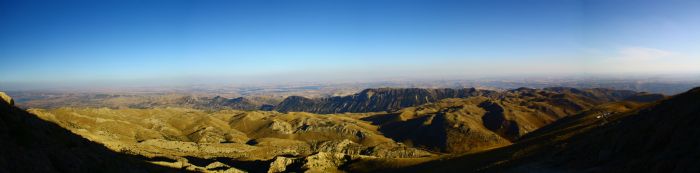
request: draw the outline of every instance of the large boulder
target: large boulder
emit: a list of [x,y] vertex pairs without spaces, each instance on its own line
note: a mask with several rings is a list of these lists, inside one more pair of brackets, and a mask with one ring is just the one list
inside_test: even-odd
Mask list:
[[289,166],[295,163],[296,162],[294,158],[289,158],[281,156],[277,156],[271,163],[269,168],[268,173],[276,173],[288,171],[287,168]]
[[4,101],[10,104],[10,105],[14,105],[14,101],[10,96],[3,92],[0,92],[0,98]]

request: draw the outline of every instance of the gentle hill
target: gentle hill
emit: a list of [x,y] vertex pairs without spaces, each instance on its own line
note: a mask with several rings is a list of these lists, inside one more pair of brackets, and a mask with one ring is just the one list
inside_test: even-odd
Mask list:
[[84,93],[80,94],[63,93],[45,96],[37,96],[38,98],[25,99],[17,105],[24,108],[37,108],[50,109],[66,107],[89,108],[99,108],[103,107],[112,108],[163,108],[170,107],[191,108],[207,110],[220,110],[224,109],[245,110],[258,110],[263,109],[270,110],[273,105],[280,102],[282,98],[273,98],[261,96],[259,97],[245,97],[227,98],[219,96],[209,97],[178,94],[145,94],[141,95],[137,94],[98,94]]

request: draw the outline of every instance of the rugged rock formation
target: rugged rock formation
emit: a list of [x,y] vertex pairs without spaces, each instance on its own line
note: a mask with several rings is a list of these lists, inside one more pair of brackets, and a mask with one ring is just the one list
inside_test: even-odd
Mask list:
[[477,90],[473,88],[455,89],[446,88],[440,89],[404,88],[380,88],[376,89],[367,89],[353,95],[314,99],[310,99],[298,96],[290,96],[279,104],[275,109],[280,112],[302,112],[325,113],[362,112],[369,112],[392,111],[398,110],[402,108],[421,105],[427,103],[435,102],[447,98],[464,98],[474,96],[487,96],[495,94],[495,91]]
[[5,102],[12,106],[14,105],[14,100],[9,96],[5,93],[4,92],[0,92],[0,99],[1,99]]
[[290,172],[293,170],[290,170],[292,164],[299,163],[300,161],[296,160],[298,159],[284,157],[282,156],[279,156],[275,157],[274,161],[272,161],[268,170],[268,173],[277,173],[285,172]]
[[502,97],[516,97],[543,94],[551,94],[550,99],[555,99],[559,97],[564,100],[559,101],[561,105],[571,106],[578,111],[589,105],[576,105],[568,102],[562,97],[575,96],[588,103],[601,103],[621,100],[636,94],[636,92],[624,90],[615,90],[595,88],[596,89],[580,89],[561,87],[554,87],[539,90],[535,89],[521,88],[500,93],[495,91],[483,90],[477,90],[473,88],[453,89],[448,88],[438,89],[404,88],[389,88],[367,89],[353,95],[311,99],[298,96],[291,96],[282,101],[274,110],[281,112],[307,112],[320,113],[369,112],[396,111],[402,108],[422,105],[428,103],[434,103],[440,100],[448,98],[465,98],[477,96],[482,96],[491,98]]

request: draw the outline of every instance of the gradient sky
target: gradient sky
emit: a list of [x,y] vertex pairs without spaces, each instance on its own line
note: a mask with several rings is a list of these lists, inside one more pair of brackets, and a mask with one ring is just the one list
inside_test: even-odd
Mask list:
[[132,83],[162,81],[206,82],[211,80],[243,83],[256,81],[357,80],[409,77],[429,78],[521,75],[654,74],[700,73],[700,1],[557,0],[469,1],[346,1],[334,0],[312,1],[283,0],[277,1],[66,1],[0,1],[0,87],[6,88],[27,86],[108,83]]

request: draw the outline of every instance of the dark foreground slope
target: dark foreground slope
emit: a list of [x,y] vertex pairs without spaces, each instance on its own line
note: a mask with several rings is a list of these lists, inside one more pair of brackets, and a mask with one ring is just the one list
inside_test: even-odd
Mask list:
[[[142,161],[131,156],[115,153],[101,145],[85,139],[66,130],[55,124],[46,122],[27,112],[8,103],[9,97],[0,99],[0,172],[98,172],[178,172],[180,171],[159,167]],[[1,91],[0,95],[5,95]]]
[[[565,172],[700,172],[700,116],[700,88],[696,88],[687,92],[653,104],[639,107],[627,102],[605,104],[571,117],[564,118],[529,134],[513,145],[506,147],[483,152],[442,159],[399,170],[411,172]],[[606,113],[613,113],[606,119],[597,117]]]

